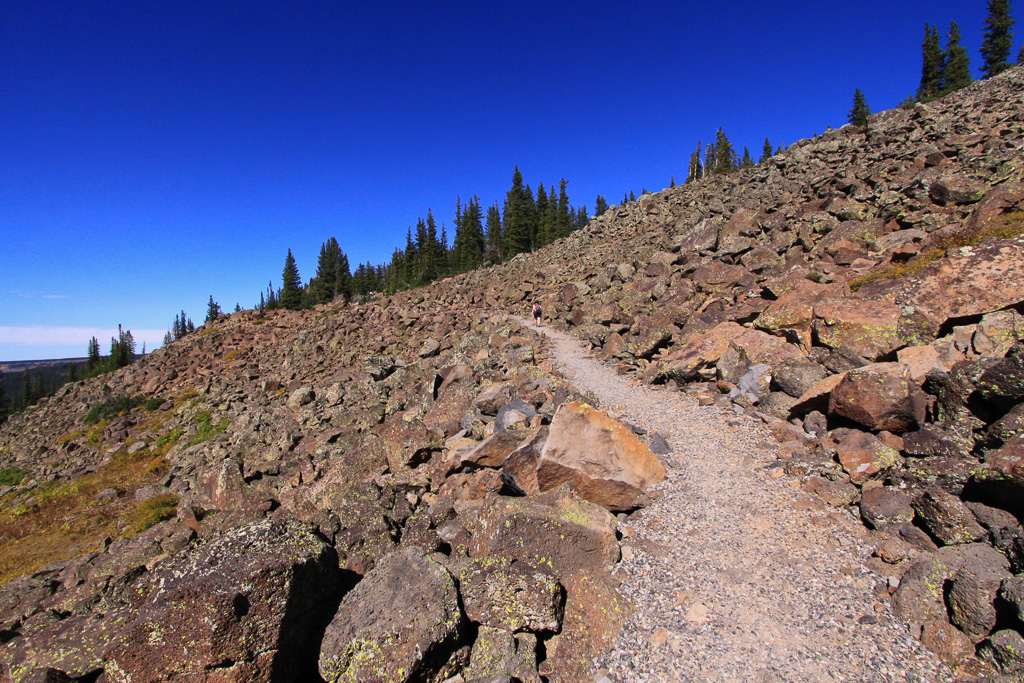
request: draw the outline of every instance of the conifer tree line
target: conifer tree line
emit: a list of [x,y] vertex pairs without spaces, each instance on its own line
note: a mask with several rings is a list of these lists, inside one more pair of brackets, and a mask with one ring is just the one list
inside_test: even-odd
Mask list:
[[[322,244],[315,276],[304,286],[293,253],[288,249],[279,289],[270,283],[255,308],[262,312],[279,308],[297,310],[328,302],[340,297],[347,301],[378,292],[390,292],[421,286],[437,280],[508,260],[518,254],[536,250],[586,225],[589,218],[586,206],[575,207],[570,202],[565,178],[547,187],[539,182],[536,192],[524,181],[521,172],[515,166],[511,186],[501,206],[496,202],[485,210],[478,195],[473,195],[465,202],[457,196],[450,240],[447,225],[442,223],[439,231],[432,209],[428,208],[425,218],[419,217],[414,228],[408,228],[404,247],[396,247],[389,263],[375,265],[369,262],[358,265],[353,272],[348,259],[334,236]],[[599,214],[607,210],[607,202],[599,194],[597,204]]]
[[[920,84],[915,97],[916,101],[927,102],[969,85],[972,81],[970,57],[967,49],[960,44],[962,37],[959,25],[952,20],[945,34],[945,47],[943,48],[937,26],[926,23],[922,51],[922,67]],[[984,38],[980,50],[982,61],[981,73],[983,78],[990,78],[1009,68],[1013,39],[1013,26],[1015,21],[1011,15],[1012,6],[1009,0],[989,0],[987,7],[988,14],[983,24]],[[1017,54],[1017,64],[1024,63],[1024,45]]]
[[712,174],[725,174],[741,168],[747,168],[762,163],[783,149],[781,145],[773,151],[773,147],[767,136],[764,141],[760,156],[755,163],[748,147],[744,146],[742,156],[737,153],[732,142],[728,138],[721,126],[716,133],[714,140],[705,148],[702,141],[698,141],[697,146],[690,156],[686,182],[690,183]]
[[41,366],[32,370],[26,369],[18,376],[0,372],[0,424],[11,414],[16,413],[36,404],[42,398],[52,395],[66,383],[86,379],[127,366],[136,360],[136,346],[132,333],[119,325],[117,335],[111,338],[110,353],[105,356],[101,355],[99,340],[94,336],[88,341],[86,359],[84,363],[80,361],[70,361],[66,364]]
[[0,425],[4,422],[9,415],[15,414],[37,403],[42,398],[50,396],[66,383],[77,381],[82,371],[81,362],[71,361],[65,364],[46,365],[31,369],[26,369],[18,373],[14,372],[0,373]]

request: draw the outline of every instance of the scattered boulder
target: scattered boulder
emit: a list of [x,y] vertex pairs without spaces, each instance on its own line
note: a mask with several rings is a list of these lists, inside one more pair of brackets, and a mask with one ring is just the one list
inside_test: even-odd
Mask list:
[[463,628],[463,621],[454,580],[442,563],[419,548],[411,547],[386,557],[343,599],[337,613],[326,629],[319,654],[319,674],[329,683],[346,681],[373,683],[408,682],[425,679],[438,672],[456,648]]
[[897,363],[879,363],[852,370],[846,373],[831,392],[829,399],[829,414],[846,418],[872,430],[884,430],[895,433],[910,431],[925,419],[926,401],[922,391],[912,382],[908,367]]
[[571,402],[560,406],[551,423],[548,437],[541,451],[537,467],[537,480],[541,491],[551,490],[566,482],[572,482],[584,498],[613,511],[627,511],[636,507],[639,496],[648,488],[664,479],[665,473],[664,467],[646,445],[625,426],[582,402]]

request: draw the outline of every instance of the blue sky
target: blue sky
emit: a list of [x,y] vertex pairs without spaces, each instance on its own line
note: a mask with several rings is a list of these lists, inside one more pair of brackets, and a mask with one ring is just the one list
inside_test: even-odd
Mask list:
[[226,310],[253,306],[271,279],[279,287],[285,256],[292,249],[304,282],[314,275],[320,244],[335,235],[351,262],[385,262],[428,208],[450,228],[457,196],[479,195],[485,206],[503,198],[517,164],[531,187],[567,178],[571,203],[592,208],[597,193],[616,204],[628,191],[657,190],[684,179],[690,152],[722,126],[732,142],[757,157],[764,139],[786,144],[845,123],[854,88],[862,88],[873,111],[894,107],[917,88],[924,23],[959,23],[977,76],[984,0],[909,2],[592,2],[449,3],[177,0],[148,2],[7,0],[0,11],[0,361],[81,356],[94,333],[105,350],[119,322],[152,350],[182,308],[200,324],[210,295]]

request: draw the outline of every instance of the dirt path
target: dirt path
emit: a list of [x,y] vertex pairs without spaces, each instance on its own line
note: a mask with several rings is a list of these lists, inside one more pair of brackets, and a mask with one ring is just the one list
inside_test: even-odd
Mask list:
[[687,395],[631,383],[588,355],[575,337],[529,325],[551,338],[554,363],[578,389],[593,392],[611,416],[662,435],[673,449],[665,459],[669,479],[659,487],[665,496],[631,517],[624,531],[621,591],[635,603],[636,611],[612,650],[595,662],[595,682],[762,681],[946,681],[954,678],[872,595],[881,579],[863,566],[872,549],[863,544],[864,528],[848,514],[825,507],[796,487],[796,482],[782,475],[772,442],[752,420],[724,415],[716,407],[700,407]]

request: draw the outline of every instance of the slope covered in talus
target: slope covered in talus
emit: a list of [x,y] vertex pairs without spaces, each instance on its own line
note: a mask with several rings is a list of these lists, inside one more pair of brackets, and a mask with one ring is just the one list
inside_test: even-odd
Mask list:
[[[630,606],[616,589],[621,509],[642,505],[657,467],[602,480],[553,460],[548,436],[597,400],[555,373],[541,339],[501,313],[527,314],[529,301],[541,300],[548,322],[577,335],[631,379],[683,387],[705,401],[761,420],[780,439],[778,467],[809,495],[854,514],[871,527],[872,569],[889,580],[879,593],[928,645],[966,672],[1020,670],[1021,490],[1021,274],[1022,72],[1016,69],[925,106],[875,115],[867,132],[850,126],[797,144],[762,165],[651,195],[610,211],[570,237],[504,264],[357,306],[338,302],[309,312],[234,313],[116,373],[71,386],[0,428],[0,470],[27,475],[0,495],[0,681],[66,676],[97,680],[465,680],[578,681],[590,678],[590,661],[609,647]],[[559,443],[587,440],[560,432]]]

